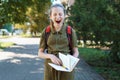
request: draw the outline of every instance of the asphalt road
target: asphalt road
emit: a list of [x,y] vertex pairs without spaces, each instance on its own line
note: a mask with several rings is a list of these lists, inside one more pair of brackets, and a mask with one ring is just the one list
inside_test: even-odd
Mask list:
[[[43,80],[43,74],[44,68],[43,63],[44,63],[43,59],[38,58],[38,51],[39,43],[40,39],[38,38],[26,38],[12,37],[14,38],[2,39],[0,37],[0,41],[5,42],[13,42],[17,44],[17,45],[7,48],[2,51],[0,51],[0,80]],[[75,80],[106,80],[102,77],[91,68],[81,57],[80,60],[76,68],[75,69]]]
[[0,41],[5,42],[13,42],[17,44],[18,45],[13,46],[9,48],[4,49],[4,51],[0,51],[0,80],[43,80],[43,69],[44,71],[43,60],[39,58],[38,58],[37,54],[39,45],[39,38],[22,38],[15,37],[11,38],[5,39],[0,39]]

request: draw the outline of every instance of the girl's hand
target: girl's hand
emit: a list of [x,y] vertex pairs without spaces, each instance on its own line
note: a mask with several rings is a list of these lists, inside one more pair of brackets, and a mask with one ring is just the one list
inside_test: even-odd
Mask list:
[[62,62],[59,58],[52,54],[49,55],[51,61],[55,64],[60,65],[62,64]]

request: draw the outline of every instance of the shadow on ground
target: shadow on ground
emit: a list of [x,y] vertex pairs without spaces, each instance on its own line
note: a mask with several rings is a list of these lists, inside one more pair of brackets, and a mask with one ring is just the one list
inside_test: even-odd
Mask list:
[[[3,52],[0,52],[0,80],[43,80],[43,74],[44,68],[43,63],[44,63],[43,59],[38,58],[38,44],[28,44],[24,45],[16,45],[6,49],[5,48]],[[82,58],[81,59],[78,64],[76,68],[75,69],[75,80],[105,80],[102,77],[93,70],[91,68]]]
[[43,69],[44,71],[43,60],[39,58],[38,58],[37,54],[38,50],[38,45],[32,44],[34,45],[16,45],[9,48],[4,49],[4,51],[2,52],[0,52],[2,55],[0,58],[0,80],[43,80]]

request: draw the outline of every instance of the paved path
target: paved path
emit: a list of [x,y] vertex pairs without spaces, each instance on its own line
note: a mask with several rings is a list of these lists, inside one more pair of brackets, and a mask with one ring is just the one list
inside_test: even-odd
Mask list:
[[[17,45],[11,47],[6,49],[3,50],[5,51],[0,51],[0,80],[43,80],[43,72],[44,68],[43,63],[44,61],[41,59],[37,57],[38,48],[39,42],[39,38],[11,38],[9,39],[0,39],[0,41],[8,42],[9,41],[15,42]],[[85,63],[83,59],[82,58],[75,69],[75,80],[104,80],[101,76],[94,71],[93,71],[89,65]]]

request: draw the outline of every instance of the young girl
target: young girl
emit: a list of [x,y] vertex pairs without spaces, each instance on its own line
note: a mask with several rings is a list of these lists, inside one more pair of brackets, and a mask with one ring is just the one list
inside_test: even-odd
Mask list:
[[[39,57],[45,59],[45,65],[44,76],[44,80],[74,80],[73,70],[72,72],[67,72],[57,71],[48,65],[49,62],[56,63],[54,64],[60,65],[62,64],[61,60],[58,57],[58,53],[60,52],[65,54],[69,54],[70,53],[69,46],[69,42],[67,37],[66,30],[67,25],[64,23],[65,15],[65,10],[63,5],[61,4],[53,4],[50,9],[50,29],[51,31],[47,41],[47,45],[48,53],[44,53],[44,51],[46,47],[45,32],[45,28],[43,31],[41,37],[40,46],[38,54]],[[72,29],[72,39],[73,55],[74,57],[78,57],[79,54],[77,46],[77,39],[74,29]]]

